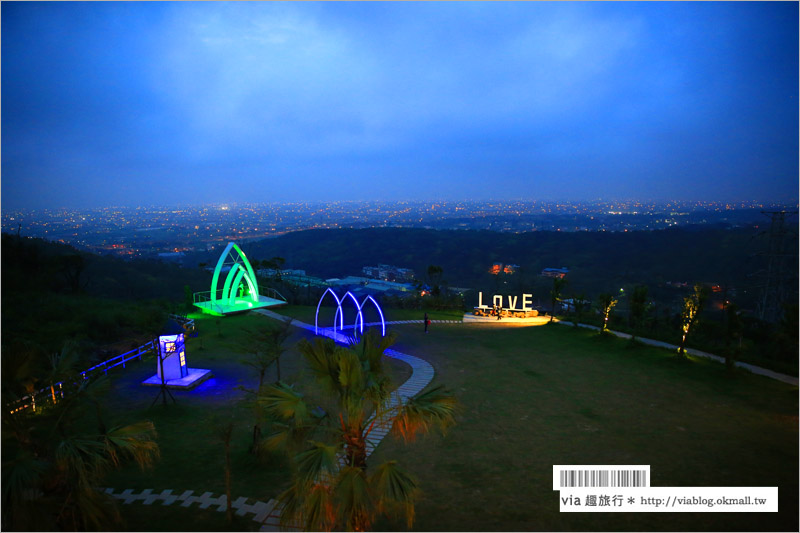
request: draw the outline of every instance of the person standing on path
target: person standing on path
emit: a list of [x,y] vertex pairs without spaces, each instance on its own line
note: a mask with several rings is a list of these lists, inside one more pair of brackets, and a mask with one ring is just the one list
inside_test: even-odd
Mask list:
[[427,312],[425,312],[424,317],[424,332],[427,333],[428,333],[428,327],[430,323]]

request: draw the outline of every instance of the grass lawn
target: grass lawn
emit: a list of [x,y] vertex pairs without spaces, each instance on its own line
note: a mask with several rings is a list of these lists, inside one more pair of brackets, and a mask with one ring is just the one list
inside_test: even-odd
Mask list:
[[[444,325],[435,325],[427,336],[418,325],[392,325],[400,337],[396,349],[428,360],[437,370],[433,385],[444,383],[456,393],[463,407],[456,426],[444,437],[432,434],[407,447],[390,437],[384,440],[371,458],[372,465],[393,458],[417,475],[423,495],[417,506],[416,530],[504,530],[798,530],[798,387],[743,373],[727,376],[722,365],[703,360],[680,361],[666,350],[630,345],[622,339],[600,337],[591,331],[560,326]],[[107,487],[223,493],[223,449],[210,432],[216,420],[234,420],[233,494],[267,501],[284,487],[289,477],[285,462],[277,457],[262,463],[247,453],[253,421],[249,410],[238,403],[244,395],[236,386],[254,387],[256,379],[231,347],[242,327],[269,320],[254,314],[220,319],[221,338],[213,316],[199,319],[200,337],[190,340],[186,354],[190,367],[213,369],[215,377],[192,392],[175,392],[178,405],[148,407],[158,391],[138,384],[156,371],[154,361],[138,364],[116,374],[107,405],[127,421],[148,418],[156,423],[163,457],[153,470],[143,473],[130,466],[107,477]],[[717,513],[593,513],[561,514],[558,510],[558,492],[552,490],[552,464],[650,464],[653,486],[779,486],[780,514]],[[162,530],[198,530],[205,526],[163,511],[174,507],[130,505],[120,507],[139,510],[135,529],[145,529],[149,514]],[[284,381],[307,380],[298,354],[292,349],[281,360]],[[288,307],[281,311],[313,324],[313,308]],[[398,385],[408,377],[407,366],[394,361],[393,371]],[[405,523],[379,522],[375,529],[404,530]],[[289,344],[309,333],[297,330]],[[235,523],[230,529],[248,529],[251,525]],[[222,522],[225,514],[210,510]]]
[[[798,526],[798,388],[743,372],[727,377],[722,365],[702,360],[680,361],[669,351],[630,345],[627,341],[567,327],[439,326],[427,337],[412,327],[395,326],[400,336],[398,349],[426,358],[437,369],[434,384],[444,383],[458,395],[463,409],[458,424],[444,438],[436,434],[408,447],[390,438],[377,449],[373,460],[396,459],[416,472],[424,495],[417,507],[416,529],[425,531],[462,530],[777,530],[796,531]],[[651,464],[652,486],[779,486],[779,513],[589,513],[561,514],[558,510],[558,492],[552,490],[552,464]],[[389,529],[397,526],[385,522],[378,527]]]
[[164,506],[159,503],[146,506],[140,501],[131,504],[118,506],[124,523],[114,530],[119,531],[131,531],[154,532],[169,530],[165,527],[170,524],[176,526],[174,530],[191,531],[257,531],[260,526],[249,517],[233,516],[233,523],[228,523],[224,509],[221,513],[213,506],[208,509],[201,509],[195,504],[187,508],[174,503],[169,506]]

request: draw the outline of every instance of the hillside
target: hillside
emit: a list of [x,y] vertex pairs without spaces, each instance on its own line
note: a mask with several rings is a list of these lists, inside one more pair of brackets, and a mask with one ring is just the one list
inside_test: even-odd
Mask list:
[[581,232],[574,233],[544,232],[509,234],[484,231],[446,231],[392,228],[313,230],[291,233],[280,237],[247,244],[244,249],[250,258],[263,259],[278,256],[286,258],[286,267],[305,269],[309,274],[325,278],[359,274],[362,266],[383,263],[412,268],[421,278],[430,264],[441,265],[445,278],[451,286],[492,287],[497,278],[487,273],[494,261],[520,265],[520,275],[507,281],[522,288],[533,283],[543,268],[565,266],[570,269],[569,279],[571,288],[594,293],[633,283],[656,285],[668,281],[706,281],[736,287],[744,304],[751,305],[755,279],[750,275],[762,268],[756,255],[763,243],[756,236],[757,230],[683,229],[627,233]]
[[[67,341],[80,341],[90,351],[109,348],[110,342],[128,349],[132,343],[149,340],[163,324],[167,312],[176,310],[185,301],[184,288],[187,284],[194,290],[206,290],[210,283],[210,273],[199,269],[184,269],[179,266],[156,261],[130,261],[83,252],[67,245],[29,238],[18,239],[14,236],[2,234],[2,347],[14,353],[19,352],[22,346],[47,355],[59,351]],[[114,346],[112,351],[119,352],[119,346]]]

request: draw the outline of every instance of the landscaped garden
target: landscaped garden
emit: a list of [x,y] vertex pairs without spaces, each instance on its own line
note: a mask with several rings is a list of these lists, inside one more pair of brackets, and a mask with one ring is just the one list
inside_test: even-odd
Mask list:
[[[368,461],[373,465],[393,458],[416,475],[422,492],[416,507],[415,530],[796,530],[798,525],[798,387],[739,371],[729,375],[722,364],[691,358],[679,359],[673,353],[566,326],[518,327],[502,324],[475,325],[434,324],[427,336],[418,324],[389,326],[399,335],[395,349],[428,360],[437,371],[431,386],[443,384],[453,391],[461,404],[457,424],[444,436],[433,434],[407,446],[393,437],[385,438]],[[155,423],[162,456],[153,469],[142,472],[132,465],[107,477],[106,485],[118,489],[191,490],[224,495],[224,447],[213,429],[226,422],[234,422],[232,446],[232,495],[268,501],[287,487],[291,477],[287,461],[277,454],[257,457],[249,453],[255,417],[242,387],[253,389],[259,378],[240,361],[248,357],[239,347],[244,329],[274,321],[255,314],[222,318],[198,317],[200,336],[188,340],[187,357],[190,368],[210,368],[216,376],[191,392],[173,391],[177,403],[151,405],[159,389],[139,385],[156,370],[153,361],[138,363],[113,375],[105,406],[121,421],[148,419]],[[559,514],[558,492],[552,490],[552,464],[651,464],[652,486],[779,486],[779,513],[672,513],[668,514],[598,513]],[[223,512],[137,503],[120,506],[129,530],[255,529],[258,524],[239,518],[229,525]],[[291,348],[280,358],[283,381],[309,383],[309,376],[294,344],[311,333],[296,329],[286,344]],[[391,360],[391,373],[398,386],[410,376],[407,365]],[[312,324],[314,308],[288,308],[285,313]],[[405,520],[377,522],[376,529],[406,529]],[[387,320],[421,319],[421,311],[406,316],[387,309]],[[270,369],[265,379],[276,380],[275,369]]]

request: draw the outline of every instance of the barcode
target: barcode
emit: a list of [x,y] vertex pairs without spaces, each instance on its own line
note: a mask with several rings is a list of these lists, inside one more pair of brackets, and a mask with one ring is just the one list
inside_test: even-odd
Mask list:
[[559,475],[560,483],[560,487],[648,487],[647,470],[561,470]]

